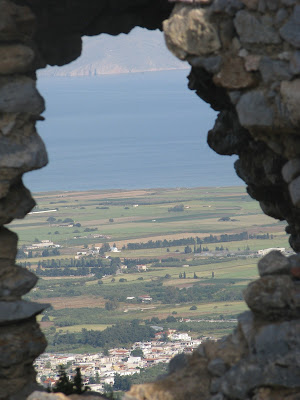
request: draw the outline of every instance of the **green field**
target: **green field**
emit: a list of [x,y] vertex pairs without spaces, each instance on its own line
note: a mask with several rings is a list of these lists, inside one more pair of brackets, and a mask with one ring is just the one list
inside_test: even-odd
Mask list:
[[[60,255],[42,256],[42,250],[33,250],[31,258],[19,258],[18,262],[27,262],[34,271],[40,261],[57,262],[75,258],[77,252],[88,251],[97,246],[101,247],[104,242],[115,243],[122,252],[118,253],[107,252],[108,264],[113,257],[119,265],[126,261],[142,259],[147,266],[147,272],[138,272],[133,268],[102,277],[101,282],[94,275],[50,277],[41,277],[37,286],[27,297],[31,300],[52,303],[54,309],[44,312],[48,319],[40,322],[47,335],[79,332],[84,328],[100,331],[115,323],[137,319],[144,321],[157,318],[162,321],[173,314],[176,318],[230,318],[247,309],[242,299],[242,291],[250,281],[257,278],[257,250],[280,247],[289,248],[283,224],[264,215],[256,202],[246,194],[243,187],[223,188],[161,189],[122,191],[55,192],[36,194],[37,206],[25,219],[11,224],[11,228],[19,234],[19,248],[26,251],[26,246],[38,241],[49,240],[60,246]],[[213,236],[239,234],[247,231],[248,240],[207,243],[208,253],[194,253],[197,246],[191,245],[191,253],[186,253],[185,245],[130,250],[126,249],[127,243],[145,243],[151,240],[177,240],[192,237],[201,239]],[[233,325],[229,323],[208,324],[200,322],[190,327],[196,336],[211,335],[218,337],[232,330]],[[141,294],[153,297],[150,304],[139,303],[138,298]],[[105,304],[114,300],[115,309],[108,311]],[[63,222],[67,217],[80,227],[70,226]],[[174,212],[169,209],[183,204],[183,210]],[[130,296],[135,298],[132,303],[126,299]],[[249,237],[259,235],[259,239]],[[96,256],[86,256],[89,260]],[[218,251],[222,246],[224,253]],[[83,346],[76,346],[77,351]],[[76,267],[69,270],[76,271]]]

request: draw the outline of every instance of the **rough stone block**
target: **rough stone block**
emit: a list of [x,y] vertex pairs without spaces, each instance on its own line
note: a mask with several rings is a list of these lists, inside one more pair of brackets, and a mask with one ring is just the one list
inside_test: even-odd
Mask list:
[[260,0],[242,0],[242,2],[247,8],[252,10],[256,10],[258,6],[258,1]]
[[27,301],[23,300],[18,300],[16,301],[0,301],[0,324],[5,325],[28,319],[32,317],[41,313],[45,309],[50,305],[48,304],[41,304]]
[[219,49],[221,46],[218,34],[213,24],[209,22],[207,10],[196,6],[183,6],[177,3],[169,19],[164,21],[163,26],[167,46],[171,52],[181,59],[186,59],[187,55],[206,56],[210,55]]
[[221,377],[226,372],[227,368],[227,367],[224,361],[220,358],[216,358],[216,359],[211,360],[208,365],[208,371],[214,376]]
[[213,378],[212,377],[210,388],[210,392],[214,394],[218,393],[220,390],[221,382],[222,382],[221,378],[215,378],[217,377]]
[[276,30],[271,26],[266,25],[258,18],[245,10],[241,10],[236,14],[236,18],[234,20],[234,24],[238,34],[242,43],[246,43],[253,44],[255,43],[260,44],[277,44],[281,42],[280,38]]
[[259,70],[265,83],[270,83],[276,81],[289,80],[292,76],[291,72],[290,74],[288,63],[284,61],[273,60],[268,57],[262,57],[260,60],[259,66]]
[[227,372],[223,380],[221,387],[223,393],[231,399],[240,400],[244,400],[248,398],[248,394],[250,390],[262,384],[262,367],[258,364],[243,361],[232,368]]
[[34,28],[35,17],[28,7],[17,6],[15,3],[5,0],[1,0],[0,3],[0,41],[8,41],[21,40],[32,35]]
[[8,224],[12,219],[17,218],[23,218],[35,205],[35,203],[31,196],[30,192],[27,190],[20,179],[19,179],[9,186],[9,190],[6,195],[6,196],[0,199],[0,225]]
[[293,46],[297,48],[300,48],[300,5],[296,5],[291,16],[287,22],[281,27],[280,31],[279,31],[282,38],[288,42]]
[[298,208],[300,208],[300,176],[299,176],[293,180],[288,186],[291,199],[294,205]]
[[297,158],[295,159],[290,160],[283,166],[282,171],[282,175],[285,182],[289,183],[300,175],[300,159]]
[[271,107],[267,104],[266,100],[262,91],[257,90],[248,92],[241,96],[236,108],[241,125],[247,128],[256,127],[267,128],[273,126],[274,118],[273,111]]
[[14,266],[5,271],[2,275],[0,269],[0,299],[11,300],[14,298],[19,298],[31,290],[36,284],[38,279],[36,275],[29,271],[24,268],[18,266]]
[[48,157],[44,143],[40,137],[36,132],[32,124],[23,125],[23,133],[28,132],[27,136],[18,130],[8,135],[0,137],[0,168],[9,168],[17,170],[19,174],[36,169],[42,168],[43,166],[47,165]]
[[194,67],[202,67],[211,73],[216,73],[219,71],[221,64],[221,60],[222,60],[220,56],[212,56],[210,57],[190,57],[188,58],[188,62]]
[[260,276],[270,275],[275,274],[289,274],[290,267],[290,263],[288,258],[283,255],[280,251],[272,251],[262,258],[258,263],[258,268]]
[[[16,369],[18,365],[21,369],[24,374],[24,367],[32,362],[37,356],[43,352],[47,344],[44,334],[40,330],[39,326],[36,321],[29,321],[19,322],[19,323],[1,327],[0,336],[0,375],[2,378],[6,369]],[[10,375],[11,379],[13,373],[8,371]]]
[[291,357],[292,353],[296,356],[300,346],[300,337],[298,334],[300,327],[300,321],[294,320],[279,323],[267,324],[257,329],[254,339],[254,345],[252,351],[264,365],[269,362],[277,362],[283,366],[295,366],[296,358]]
[[233,16],[236,12],[242,8],[243,8],[243,5],[241,1],[237,0],[214,0],[214,1],[211,8],[214,13],[225,13],[231,16]]
[[17,76],[8,78],[0,77],[0,112],[7,112],[11,113],[26,112],[36,115],[38,115],[44,111],[44,101],[37,90],[35,85],[35,81],[25,76]]
[[291,55],[290,62],[290,69],[291,73],[296,75],[300,74],[300,51],[296,51]]
[[6,75],[23,72],[27,70],[32,63],[34,58],[34,54],[33,50],[29,47],[21,44],[15,44],[9,45],[0,46],[0,61],[1,59],[0,68],[0,74]]
[[274,320],[282,318],[295,318],[300,316],[300,310],[296,308],[296,296],[295,287],[290,276],[286,275],[272,275],[270,276],[266,276],[251,283],[248,286],[244,292],[244,297],[246,302],[249,307],[255,314],[260,315],[268,320]]
[[254,86],[256,84],[256,80],[253,74],[250,73],[245,70],[244,63],[242,59],[238,57],[234,58],[230,57],[223,60],[220,72],[218,74],[214,75],[213,80],[216,85],[224,87],[228,89],[236,90]]
[[16,257],[17,251],[17,245],[18,239],[17,235],[13,232],[4,227],[0,227],[0,259],[6,259],[14,261]]
[[299,111],[300,103],[300,79],[296,79],[292,81],[285,81],[281,82],[280,91],[282,100],[285,104],[289,114],[289,118],[293,125],[299,128],[300,122],[300,115]]
[[245,67],[246,71],[256,71],[259,69],[259,65],[261,57],[262,56],[258,55],[251,54],[245,56]]

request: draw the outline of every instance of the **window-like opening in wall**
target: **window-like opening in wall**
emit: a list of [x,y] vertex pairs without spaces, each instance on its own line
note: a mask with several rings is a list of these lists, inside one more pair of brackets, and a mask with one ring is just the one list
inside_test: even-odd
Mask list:
[[25,181],[33,191],[50,190],[67,190],[168,187],[227,186],[237,185],[241,182],[234,172],[232,158],[220,157],[211,150],[206,143],[207,131],[213,126],[216,114],[211,108],[198,97],[187,90],[188,64],[178,61],[167,49],[161,32],[135,28],[129,35],[89,37],[83,38],[83,54],[79,59],[63,67],[53,67],[39,73],[38,86],[46,102],[45,122],[39,124],[38,129],[46,144],[51,162],[46,168],[26,175]]
[[[39,319],[49,342],[47,352],[90,353],[98,352],[100,356],[99,367],[82,371],[85,381],[97,391],[108,390],[111,382],[116,390],[149,378],[148,372],[124,381],[107,367],[101,370],[101,365],[109,364],[109,356],[114,354],[120,364],[132,372],[132,364],[138,369],[149,368],[153,356],[164,350],[165,361],[174,355],[168,341],[180,343],[182,352],[188,343],[195,347],[206,337],[218,338],[235,328],[237,314],[246,309],[241,292],[248,282],[257,276],[256,260],[257,250],[280,246],[287,240],[278,234],[278,224],[270,220],[246,194],[234,172],[232,158],[220,157],[209,148],[206,142],[207,133],[214,123],[217,114],[196,95],[187,90],[188,68],[171,56],[164,45],[162,33],[145,31],[136,28],[129,36],[84,38],[83,56],[66,67],[48,69],[40,72],[38,86],[46,101],[46,122],[38,123],[38,129],[47,146],[51,163],[46,168],[25,175],[25,183],[36,193],[37,207],[21,222],[13,225],[19,236],[19,263],[34,271],[41,278],[37,286],[28,294],[29,299],[52,304]],[[46,354],[36,362],[39,381],[46,385],[50,382],[59,356]],[[149,351],[139,343],[153,340],[157,340],[158,353]],[[80,357],[69,356],[66,366],[67,372],[71,371]],[[155,371],[151,370],[152,378],[165,372],[166,364],[160,364]],[[111,349],[131,346],[130,350],[119,351]],[[94,356],[86,356],[89,363],[94,363]]]

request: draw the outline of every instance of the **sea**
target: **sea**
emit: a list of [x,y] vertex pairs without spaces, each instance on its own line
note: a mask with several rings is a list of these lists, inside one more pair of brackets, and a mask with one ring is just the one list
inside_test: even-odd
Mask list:
[[86,77],[39,77],[38,88],[46,102],[45,121],[39,122],[37,128],[47,147],[49,159],[49,164],[43,169],[27,173],[24,180],[27,187],[34,192],[106,189],[121,189],[226,186],[242,185],[242,181],[236,176],[233,165],[236,157],[218,156],[206,143],[207,131],[213,127],[216,113],[193,92],[187,88],[187,80],[188,70],[165,71]]

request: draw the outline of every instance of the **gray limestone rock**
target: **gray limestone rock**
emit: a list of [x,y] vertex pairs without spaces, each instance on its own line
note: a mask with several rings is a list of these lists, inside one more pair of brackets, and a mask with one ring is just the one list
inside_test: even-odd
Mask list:
[[293,180],[288,186],[290,195],[293,203],[297,208],[300,208],[300,176],[299,176]]
[[0,136],[0,168],[11,168],[18,170],[18,174],[36,169],[42,168],[44,166],[48,164],[48,157],[44,143],[33,127],[28,124],[28,135],[18,135],[18,131],[14,134],[4,136]]
[[28,7],[24,7],[18,6],[14,3],[10,1],[4,0],[0,0],[0,41],[9,42],[19,40],[23,40],[26,38],[30,37],[33,32],[34,27],[35,19],[33,14]]
[[33,62],[34,58],[34,54],[33,50],[29,47],[21,44],[14,44],[8,45],[0,46],[0,58],[1,62],[0,67],[0,75],[11,74],[23,72],[27,70]]
[[226,372],[227,368],[227,367],[224,361],[220,358],[216,358],[216,359],[211,360],[208,365],[208,370],[213,376],[220,377]]
[[209,400],[224,400],[224,397],[222,393],[219,393],[213,396],[211,396]]
[[170,374],[182,369],[187,366],[187,360],[186,355],[182,353],[183,354],[179,354],[172,358],[169,364],[169,372]]
[[250,309],[256,314],[270,320],[295,318],[300,316],[300,311],[295,304],[296,300],[296,291],[291,277],[287,275],[269,275],[257,280],[249,284],[244,293],[245,300]]
[[292,74],[290,73],[288,63],[284,61],[273,60],[268,57],[261,57],[259,65],[259,71],[261,72],[263,80],[266,83],[270,83],[276,81],[288,80],[292,78]]
[[300,97],[300,79],[295,79],[292,81],[285,81],[281,82],[280,88],[280,92],[282,101],[285,105],[288,112],[288,116],[291,122],[294,126],[298,128],[300,124],[300,115],[299,111]]
[[276,11],[279,8],[280,4],[280,0],[266,0],[266,5],[268,9],[272,11]]
[[280,8],[276,14],[275,19],[275,25],[280,26],[285,20],[288,16],[288,13],[286,9],[282,8],[281,9]]
[[4,274],[0,272],[0,299],[10,300],[16,297],[18,298],[30,291],[36,284],[38,279],[36,275],[24,268],[18,266],[14,266],[6,270]]
[[291,55],[290,62],[290,69],[291,73],[296,75],[300,74],[300,51],[296,51]]
[[241,125],[247,128],[256,127],[263,127],[265,128],[273,126],[274,117],[272,108],[267,104],[263,91],[256,90],[254,91],[250,91],[242,95],[236,107],[239,118]]
[[221,62],[222,60],[220,56],[214,56],[210,57],[194,57],[188,58],[188,62],[194,67],[201,67],[205,68],[208,72],[212,73],[216,73],[220,70]]
[[35,205],[35,203],[31,196],[30,192],[25,188],[21,179],[16,179],[10,186],[6,196],[0,199],[0,224],[3,225],[9,223],[12,219],[17,218],[23,218]]
[[256,329],[255,324],[254,318],[254,314],[250,311],[245,311],[245,312],[239,315],[238,318],[238,325],[241,330],[249,348],[251,348]]
[[21,112],[26,112],[30,113],[34,115],[38,115],[44,111],[44,101],[38,92],[35,85],[35,81],[25,76],[19,76],[15,77],[0,77],[0,112],[8,112],[12,113]]
[[296,158],[297,159],[292,159],[290,160],[283,166],[282,171],[282,175],[285,182],[289,183],[300,175],[300,159]]
[[245,10],[240,10],[236,15],[234,22],[235,27],[242,43],[255,44],[253,43],[262,44],[277,44],[281,41],[279,36],[275,29],[271,26],[266,25],[257,17],[251,14]]
[[222,380],[223,379],[219,378],[214,377],[213,379],[212,377],[210,388],[210,392],[214,394],[218,393],[220,390]]
[[281,3],[284,5],[288,6],[292,6],[296,4],[297,0],[281,0]]
[[184,6],[181,4],[177,4],[170,18],[163,23],[165,38],[167,46],[171,52],[181,59],[186,59],[187,55],[206,56],[210,55],[219,49],[221,46],[217,31],[213,24],[209,22],[208,13],[206,9],[195,6]]
[[[0,259],[8,259],[14,261],[17,253],[17,243],[18,239],[17,235],[13,232],[4,227],[0,227]],[[0,265],[0,272],[1,270],[1,263]]]
[[225,13],[231,16],[232,16],[239,10],[243,8],[243,5],[241,1],[237,0],[214,0],[214,1],[211,8],[213,12],[218,13]]
[[245,400],[249,392],[263,383],[263,378],[262,374],[263,370],[262,366],[257,364],[244,361],[242,361],[229,370],[225,375],[222,382],[221,388],[223,393],[231,399],[240,400]]
[[40,314],[43,310],[49,306],[48,304],[40,304],[23,300],[19,300],[17,301],[0,301],[0,325],[6,325],[11,323],[15,323],[22,320],[28,319],[36,315]]
[[261,259],[258,263],[258,268],[260,276],[270,275],[275,274],[288,274],[290,269],[290,266],[289,259],[286,257],[279,251],[274,250],[269,253]]
[[281,27],[280,31],[279,31],[282,38],[288,42],[293,46],[297,48],[300,48],[300,5],[296,5],[291,16],[285,24]]
[[260,363],[265,364],[269,362],[275,363],[279,363],[279,359],[282,366],[296,366],[297,357],[291,358],[291,354],[295,355],[300,348],[300,338],[298,334],[300,327],[300,320],[292,320],[292,321],[268,324],[262,326],[256,330],[254,338],[254,343],[252,351],[255,355]]

